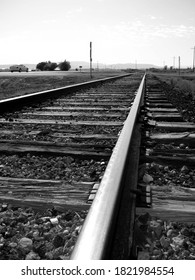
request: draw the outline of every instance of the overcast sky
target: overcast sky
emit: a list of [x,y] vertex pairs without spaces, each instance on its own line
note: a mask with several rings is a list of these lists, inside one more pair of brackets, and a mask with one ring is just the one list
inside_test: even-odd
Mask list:
[[178,56],[181,56],[181,65],[192,66],[193,53],[192,49],[195,45],[195,0],[0,0],[0,64],[9,63],[37,63],[41,61],[49,60],[53,62],[59,62],[65,60],[73,61],[74,60],[89,61],[89,44],[91,40],[93,44],[93,63],[135,63],[150,63],[161,66],[165,64],[172,65],[175,57],[175,67],[178,63]]

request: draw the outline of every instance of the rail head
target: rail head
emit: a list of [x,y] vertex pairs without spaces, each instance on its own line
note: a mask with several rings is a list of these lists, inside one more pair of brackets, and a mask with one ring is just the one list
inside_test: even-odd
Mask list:
[[110,237],[115,224],[116,216],[117,216],[120,194],[122,190],[122,178],[128,152],[132,138],[133,132],[136,122],[136,121],[143,98],[145,89],[145,74],[138,89],[138,90],[129,114],[125,122],[122,130],[106,169],[97,193],[87,216],[84,223],[81,231],[70,258],[72,260],[96,260],[107,259],[109,254],[111,238]]

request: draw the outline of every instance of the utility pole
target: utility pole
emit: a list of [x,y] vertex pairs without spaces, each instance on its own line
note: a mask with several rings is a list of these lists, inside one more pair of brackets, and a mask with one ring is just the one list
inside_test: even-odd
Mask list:
[[90,42],[90,76],[92,79],[92,42]]
[[137,60],[135,60],[135,68],[137,71]]
[[195,46],[191,49],[193,49],[193,66],[192,69],[194,73],[195,70]]
[[180,55],[178,58],[179,70],[179,76],[180,74]]
[[175,55],[173,58],[173,69],[175,69]]

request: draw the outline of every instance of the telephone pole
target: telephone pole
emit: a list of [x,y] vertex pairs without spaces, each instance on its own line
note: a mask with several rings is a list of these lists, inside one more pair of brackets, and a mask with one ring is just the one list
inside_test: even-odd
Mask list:
[[135,68],[137,71],[137,60],[135,60]]
[[90,42],[90,76],[92,79],[92,42]]
[[192,68],[194,73],[195,69],[195,46],[191,49],[193,49],[193,67]]
[[180,55],[178,58],[179,71],[179,76],[180,74]]
[[173,58],[173,69],[175,69],[175,55]]

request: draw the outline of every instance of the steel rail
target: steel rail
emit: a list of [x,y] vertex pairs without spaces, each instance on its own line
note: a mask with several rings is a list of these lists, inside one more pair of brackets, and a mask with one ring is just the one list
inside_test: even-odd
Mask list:
[[81,83],[70,85],[67,86],[54,89],[37,92],[24,95],[10,98],[2,100],[0,100],[0,113],[2,113],[7,111],[11,111],[15,110],[16,106],[18,108],[24,106],[22,105],[27,105],[32,102],[38,102],[46,98],[54,97],[54,98],[62,94],[67,93],[67,94],[80,89],[84,89],[91,86],[96,86],[102,83],[112,81],[128,76],[132,75],[132,73],[127,73],[129,74],[124,74],[106,78],[93,80],[94,81],[89,81]]
[[109,259],[109,256],[111,248],[112,233],[115,226],[118,209],[119,209],[121,193],[123,188],[123,176],[128,153],[133,136],[133,133],[140,108],[142,104],[145,90],[145,75],[144,75],[130,111],[113,152],[106,169],[97,193],[86,218],[70,258],[72,260],[94,260]]

